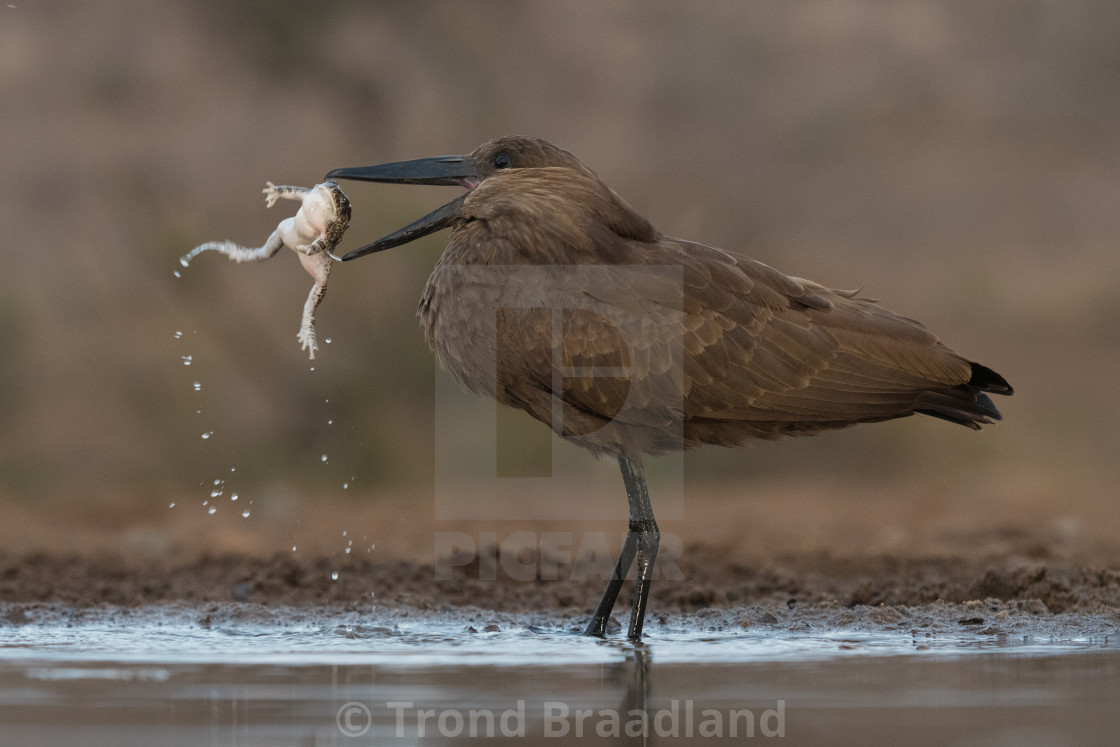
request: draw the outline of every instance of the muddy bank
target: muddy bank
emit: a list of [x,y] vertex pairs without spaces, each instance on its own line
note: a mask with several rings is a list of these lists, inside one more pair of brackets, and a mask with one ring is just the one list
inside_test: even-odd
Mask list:
[[[1088,614],[1099,625],[1120,625],[1120,571],[1065,563],[878,556],[847,559],[825,554],[781,558],[752,564],[729,559],[715,548],[694,547],[663,575],[652,588],[651,621],[663,626],[694,619],[699,625],[795,628],[803,625],[845,627],[864,624],[980,632],[1012,632],[1025,620],[1036,629],[1042,621]],[[258,610],[262,619],[276,616],[267,610],[322,609],[359,612],[400,610],[465,615],[468,623],[503,615],[537,615],[554,625],[586,619],[603,589],[600,577],[573,572],[579,565],[561,565],[557,580],[515,580],[499,565],[492,570],[477,562],[450,568],[450,579],[437,578],[447,567],[406,560],[323,557],[306,559],[289,552],[262,557],[239,554],[209,554],[174,564],[101,555],[91,556],[32,553],[0,555],[0,601],[7,603],[3,620],[14,625],[50,610],[130,609],[155,605],[182,604],[206,614],[224,615],[232,608]],[[625,614],[625,603],[615,613]]]

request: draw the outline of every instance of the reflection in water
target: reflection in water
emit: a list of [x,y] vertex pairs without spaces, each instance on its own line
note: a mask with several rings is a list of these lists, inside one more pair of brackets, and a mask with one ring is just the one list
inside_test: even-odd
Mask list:
[[915,641],[913,634],[839,635],[658,633],[639,644],[511,627],[490,633],[465,632],[464,626],[405,620],[262,625],[145,624],[138,613],[111,625],[8,626],[0,643],[0,743],[353,745],[497,739],[507,735],[547,744],[648,744],[717,736],[825,744],[903,743],[917,745],[967,740],[1012,743],[1028,729],[1053,744],[1107,740],[1114,730],[1114,704],[1120,701],[1120,654],[1113,639],[979,646],[976,636]]
[[[626,695],[623,701],[621,711],[625,714],[639,712],[644,714],[645,724],[649,724],[652,717],[649,705],[649,679],[651,655],[649,650],[643,643],[631,644],[626,659],[630,674]],[[641,736],[634,738],[636,744],[649,744],[649,730],[645,729]]]

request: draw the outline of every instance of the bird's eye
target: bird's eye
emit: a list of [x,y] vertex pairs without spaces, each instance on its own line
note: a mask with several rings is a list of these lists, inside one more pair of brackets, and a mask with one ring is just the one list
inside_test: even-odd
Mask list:
[[495,156],[493,160],[493,166],[497,169],[504,169],[509,168],[512,164],[510,156],[506,153],[502,152]]

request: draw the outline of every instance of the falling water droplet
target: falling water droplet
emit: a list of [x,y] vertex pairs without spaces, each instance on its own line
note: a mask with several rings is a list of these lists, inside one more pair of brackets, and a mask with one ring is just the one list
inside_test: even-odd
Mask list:
[[169,505],[169,508],[174,508],[176,504],[175,502],[171,502]]
[[190,366],[192,362],[192,355],[180,356],[184,366]]
[[352,548],[348,547],[346,548],[345,549],[345,554],[349,554],[351,553],[351,549]]
[[292,552],[294,552],[298,549],[297,548],[294,544],[291,549]]
[[325,342],[326,344],[330,344],[332,341],[332,339],[328,337],[329,338],[325,338]]
[[213,489],[210,494],[210,498],[216,498],[221,496],[222,494],[222,490],[218,489]]
[[174,333],[174,339],[181,339],[184,333],[180,330],[176,330]]
[[337,581],[339,576],[339,574],[336,570],[335,572],[332,572],[331,577],[332,581]]
[[173,272],[173,276],[177,278],[181,278],[181,274],[178,270],[174,270]]
[[344,490],[347,490],[349,487],[349,483],[344,483],[342,487],[343,487]]
[[326,454],[322,454],[321,459],[322,462],[325,463],[328,461],[328,455]]
[[243,518],[248,518],[250,515],[250,510],[246,509],[241,514]]
[[211,432],[204,432],[201,436],[201,438],[205,440],[210,438],[213,434],[212,430]]
[[201,384],[199,381],[195,381],[194,383],[193,381],[193,388],[196,392],[201,390]]
[[329,425],[333,425],[333,419],[328,419],[327,424]]
[[236,492],[235,492],[231,494],[230,499],[232,501],[237,501],[239,496]]
[[212,506],[208,508],[208,514],[213,515],[217,510],[216,506]]

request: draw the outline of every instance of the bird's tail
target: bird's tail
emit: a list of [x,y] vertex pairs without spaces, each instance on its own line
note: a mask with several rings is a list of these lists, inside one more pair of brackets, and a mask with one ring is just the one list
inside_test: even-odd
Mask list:
[[1003,377],[991,369],[973,362],[971,366],[971,376],[969,382],[952,388],[926,391],[920,396],[914,409],[918,412],[979,430],[982,424],[989,424],[1002,419],[1002,415],[987,394],[1013,395],[1013,388]]

